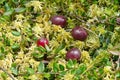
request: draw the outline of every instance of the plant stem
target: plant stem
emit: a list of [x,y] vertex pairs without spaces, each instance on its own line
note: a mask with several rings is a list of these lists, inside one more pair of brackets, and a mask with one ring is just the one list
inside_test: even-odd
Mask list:
[[116,61],[117,65],[117,68],[116,69],[118,70],[120,66],[120,55],[117,62]]
[[1,70],[7,74],[12,80],[15,80],[13,76],[6,71],[6,70],[1,67],[0,66],[0,70]]

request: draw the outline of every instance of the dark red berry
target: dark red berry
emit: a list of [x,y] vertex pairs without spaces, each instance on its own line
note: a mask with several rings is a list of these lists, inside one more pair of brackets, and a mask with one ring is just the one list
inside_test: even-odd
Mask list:
[[69,60],[70,59],[75,60],[79,60],[81,55],[81,51],[80,53],[79,49],[75,48],[73,48],[69,50],[66,55],[66,59]]
[[116,22],[119,26],[120,24],[120,18],[116,18]]
[[46,47],[44,46],[49,44],[49,41],[45,38],[41,38],[37,40],[37,46],[40,47],[38,46]]
[[59,25],[62,27],[65,27],[67,22],[65,17],[60,15],[55,15],[57,16],[53,16],[51,19],[52,24]]
[[76,40],[84,41],[87,37],[87,33],[85,29],[79,26],[77,26],[73,28],[71,32],[73,38]]

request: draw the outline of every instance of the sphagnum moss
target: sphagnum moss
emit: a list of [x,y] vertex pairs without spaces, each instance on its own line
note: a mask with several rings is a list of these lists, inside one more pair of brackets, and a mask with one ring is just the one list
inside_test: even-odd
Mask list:
[[[85,80],[120,80],[120,70],[119,72],[120,67],[119,65],[120,57],[119,53],[120,53],[119,45],[120,41],[120,31],[119,18],[120,14],[119,7],[119,0],[93,0],[95,1],[89,0],[36,0],[38,1],[30,0],[19,0],[21,1],[11,0],[7,1],[5,0],[1,0],[0,3],[0,80],[11,80],[9,79],[18,80],[47,80]],[[71,36],[71,30],[76,26],[82,26],[88,33],[87,37],[84,41],[76,40]],[[66,52],[72,48],[78,48],[81,52],[81,56],[79,60],[66,60],[65,58]],[[52,17],[56,15],[63,15],[66,19],[66,24],[64,28],[59,25],[52,24],[50,20],[51,16]],[[49,42],[49,45],[45,45],[45,47],[37,46],[36,41],[41,37],[47,38]]]

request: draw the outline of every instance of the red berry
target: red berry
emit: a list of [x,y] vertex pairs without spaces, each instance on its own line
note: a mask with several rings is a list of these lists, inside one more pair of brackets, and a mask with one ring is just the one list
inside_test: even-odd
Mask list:
[[52,24],[59,25],[62,27],[65,27],[67,22],[65,17],[60,15],[55,15],[57,16],[53,16],[51,19]]
[[74,48],[71,49],[67,52],[66,57],[67,60],[71,59],[74,60],[72,59],[79,60],[80,59],[81,53],[79,50],[80,49]]
[[77,26],[73,28],[71,32],[73,38],[76,40],[84,41],[87,37],[87,33],[85,29],[81,27]]
[[37,40],[37,46],[40,47],[38,46],[46,47],[44,46],[49,44],[49,41],[45,38],[41,38]]

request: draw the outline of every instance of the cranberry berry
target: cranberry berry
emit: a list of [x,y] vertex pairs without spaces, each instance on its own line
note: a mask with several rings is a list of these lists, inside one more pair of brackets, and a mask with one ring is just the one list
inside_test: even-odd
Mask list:
[[46,47],[44,46],[49,44],[49,41],[45,38],[41,38],[37,40],[37,46],[40,47],[38,46]]
[[85,29],[79,26],[77,26],[73,28],[71,32],[72,37],[76,40],[84,41],[87,37],[87,33]]
[[81,51],[80,53],[79,49],[75,48],[73,48],[69,50],[66,55],[66,59],[69,60],[69,59],[74,60],[79,60],[81,55]]
[[65,17],[60,15],[55,15],[57,16],[53,16],[51,19],[52,24],[59,25],[62,27],[65,27],[67,22]]

